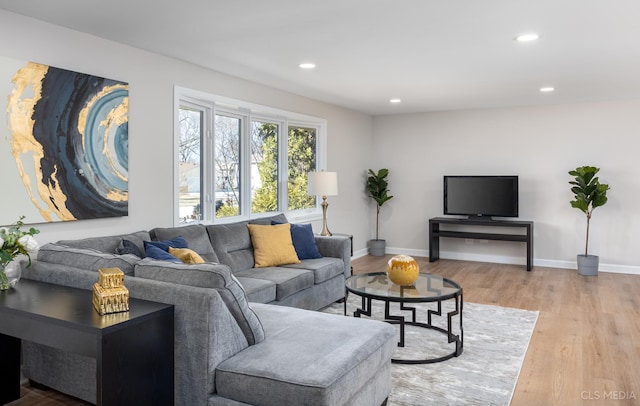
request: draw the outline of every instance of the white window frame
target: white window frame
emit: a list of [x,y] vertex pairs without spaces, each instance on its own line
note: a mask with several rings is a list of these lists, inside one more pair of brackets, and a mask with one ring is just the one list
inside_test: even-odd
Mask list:
[[[242,124],[240,150],[240,215],[226,218],[215,218],[214,212],[215,200],[213,196],[211,177],[216,175],[210,165],[206,164],[202,171],[202,217],[199,222],[204,224],[225,223],[273,215],[276,212],[264,213],[251,213],[251,188],[250,181],[251,149],[250,142],[252,121],[265,121],[277,123],[280,127],[280,132],[284,132],[284,140],[288,135],[289,126],[316,128],[316,170],[327,170],[327,123],[326,119],[247,102],[191,89],[175,86],[174,93],[174,225],[178,225],[179,213],[179,161],[178,150],[180,142],[179,111],[181,105],[194,106],[205,111],[204,138],[205,145],[201,145],[201,157],[214,157],[214,117],[219,113],[242,117]],[[318,198],[314,208],[288,211],[287,143],[280,140],[278,147],[278,203],[281,210],[291,222],[298,222],[318,220],[323,218]]]

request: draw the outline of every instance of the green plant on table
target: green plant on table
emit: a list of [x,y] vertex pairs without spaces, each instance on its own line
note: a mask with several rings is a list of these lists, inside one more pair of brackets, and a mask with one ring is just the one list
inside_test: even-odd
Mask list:
[[25,255],[29,261],[27,266],[31,266],[31,259],[30,254],[36,251],[40,247],[33,236],[40,231],[32,227],[27,231],[21,230],[25,216],[21,216],[19,220],[14,225],[0,228],[0,284],[7,284],[7,278],[4,272],[5,266],[14,260],[20,255]]

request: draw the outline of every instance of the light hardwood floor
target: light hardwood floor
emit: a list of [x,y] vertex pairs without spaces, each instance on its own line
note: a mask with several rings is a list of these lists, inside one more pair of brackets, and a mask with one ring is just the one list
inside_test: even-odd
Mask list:
[[[608,273],[601,273],[596,277],[581,277],[573,270],[535,267],[530,273],[522,266],[443,260],[430,264],[427,258],[416,258],[422,271],[453,279],[464,287],[464,301],[540,311],[539,316],[518,381],[511,406],[580,405],[608,405],[613,406],[640,405],[640,276]],[[44,392],[23,387],[23,398],[10,405],[85,405],[52,391]],[[383,271],[390,255],[382,257],[367,256],[353,261],[354,273]]]
[[[440,275],[458,282],[464,288],[464,301],[539,311],[539,317],[525,359],[512,400],[511,406],[576,405],[640,405],[640,276],[601,272],[597,277],[582,277],[574,270],[535,267],[528,273],[523,266],[445,260],[429,263],[427,258],[416,258],[422,272]],[[383,257],[366,256],[353,261],[354,273],[382,271],[391,255]]]

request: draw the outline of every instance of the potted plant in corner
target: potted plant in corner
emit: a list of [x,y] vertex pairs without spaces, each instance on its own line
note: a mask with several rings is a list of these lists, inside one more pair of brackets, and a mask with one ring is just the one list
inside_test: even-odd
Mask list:
[[598,268],[599,256],[588,255],[589,234],[589,228],[593,210],[598,207],[605,205],[608,199],[606,194],[610,188],[608,184],[602,184],[596,175],[601,168],[591,166],[584,166],[574,169],[568,173],[576,178],[568,183],[572,184],[571,190],[575,195],[574,200],[570,201],[571,206],[580,210],[586,214],[587,223],[586,236],[585,253],[577,255],[578,273],[582,275],[591,276],[596,276],[598,273]]
[[370,240],[370,254],[374,256],[384,256],[386,241],[382,239],[379,239],[379,215],[381,207],[394,196],[388,195],[388,183],[386,179],[389,173],[388,169],[382,168],[377,173],[370,169],[368,171],[367,183],[366,186],[370,197],[374,199],[377,205],[376,210],[376,228],[375,239]]

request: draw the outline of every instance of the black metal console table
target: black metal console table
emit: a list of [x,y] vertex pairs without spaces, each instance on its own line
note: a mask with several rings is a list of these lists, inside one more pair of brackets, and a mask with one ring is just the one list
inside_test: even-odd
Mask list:
[[135,404],[174,405],[174,306],[130,298],[130,311],[100,316],[92,306],[92,291],[73,288],[30,280],[22,279],[14,288],[0,292],[0,346],[3,356],[0,372],[0,405],[20,398],[20,362],[21,340],[26,340],[94,358],[96,362],[97,405],[131,405]]
[[[526,267],[527,271],[531,271],[533,264],[533,221],[485,220],[436,217],[429,219],[429,261],[433,262],[438,260],[440,255],[439,242],[439,238],[443,237],[469,239],[494,240],[511,241],[522,242],[526,243]],[[441,224],[450,225],[463,225],[507,228],[524,228],[526,234],[492,233],[444,230],[439,229]]]

